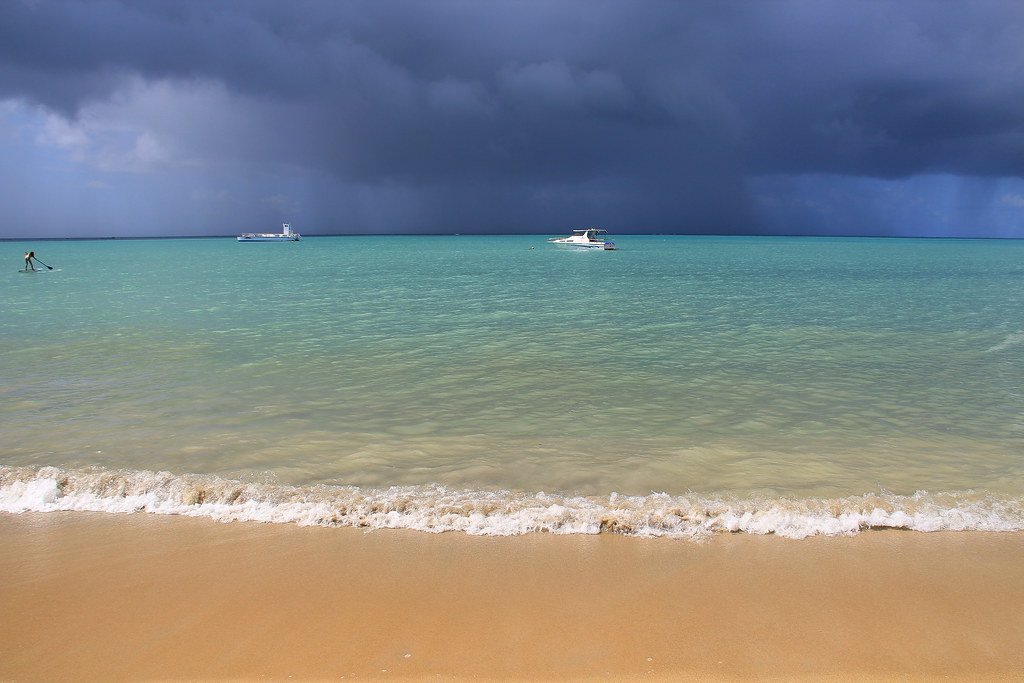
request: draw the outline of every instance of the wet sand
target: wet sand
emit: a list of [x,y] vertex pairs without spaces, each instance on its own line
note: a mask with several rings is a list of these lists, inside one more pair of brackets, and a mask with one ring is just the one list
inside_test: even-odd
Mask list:
[[0,515],[0,679],[37,680],[438,678],[513,679],[653,678],[670,679],[804,678],[809,679],[1010,679],[1024,676],[1024,534],[873,532],[849,538],[786,539],[736,535],[700,544],[670,540],[544,535],[502,538],[231,523],[173,517],[72,513]]

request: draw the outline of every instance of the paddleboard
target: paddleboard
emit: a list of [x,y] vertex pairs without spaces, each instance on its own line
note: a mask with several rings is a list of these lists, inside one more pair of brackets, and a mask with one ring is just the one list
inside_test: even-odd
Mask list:
[[37,269],[38,270],[25,269],[21,269],[17,272],[24,273],[32,273],[45,272],[45,271]]

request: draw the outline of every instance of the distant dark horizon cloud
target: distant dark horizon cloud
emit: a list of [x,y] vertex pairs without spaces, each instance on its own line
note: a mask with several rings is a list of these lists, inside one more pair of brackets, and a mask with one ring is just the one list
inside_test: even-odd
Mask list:
[[366,2],[247,0],[10,0],[0,4],[0,238],[207,235],[270,230],[287,221],[305,234],[384,233],[555,233],[596,224],[618,233],[763,234],[1024,237],[1024,3],[1009,0],[961,3],[806,0],[752,2],[572,1],[478,3],[461,0]]

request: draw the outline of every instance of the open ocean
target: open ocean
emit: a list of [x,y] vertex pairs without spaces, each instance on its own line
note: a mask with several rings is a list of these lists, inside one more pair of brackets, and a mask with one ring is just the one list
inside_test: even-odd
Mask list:
[[[0,242],[5,268],[0,306],[0,512],[71,510],[195,515],[220,519],[508,535],[536,531],[704,538],[715,533],[846,534],[873,528],[932,530],[1024,530],[1024,241],[646,236],[622,235],[616,252],[581,252],[548,245],[544,236],[306,237],[299,243],[239,244],[233,238]],[[21,275],[22,253],[31,247],[55,270]]]

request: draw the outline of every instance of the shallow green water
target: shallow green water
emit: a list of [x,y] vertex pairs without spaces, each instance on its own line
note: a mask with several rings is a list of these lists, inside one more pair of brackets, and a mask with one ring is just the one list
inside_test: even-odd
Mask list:
[[11,467],[158,471],[305,487],[325,485],[371,489],[438,484],[452,491],[502,491],[593,496],[651,494],[820,499],[870,494],[981,491],[1018,504],[1024,488],[1024,241],[992,241],[624,236],[615,252],[577,252],[549,245],[538,236],[495,237],[336,237],[281,244],[237,244],[233,239],[70,241],[31,244],[54,272],[17,274],[24,243],[1,243],[11,265],[0,304],[0,464]]

